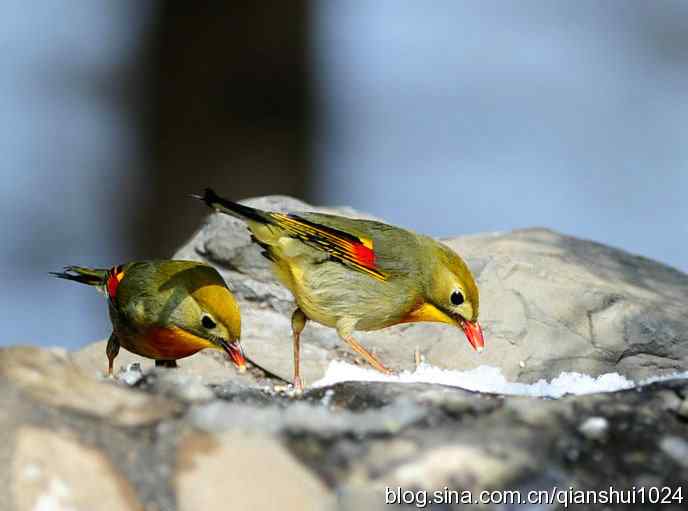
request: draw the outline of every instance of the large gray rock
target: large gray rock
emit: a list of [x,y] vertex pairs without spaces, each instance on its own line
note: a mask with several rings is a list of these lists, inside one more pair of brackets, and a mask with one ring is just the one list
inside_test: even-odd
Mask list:
[[[356,337],[393,369],[413,369],[415,349],[431,364],[444,368],[467,369],[486,364],[500,367],[508,379],[529,382],[558,375],[563,371],[576,371],[594,375],[615,371],[634,379],[688,369],[688,276],[664,265],[607,246],[541,229],[533,229],[501,234],[488,234],[444,240],[467,260],[478,280],[481,296],[481,317],[486,339],[486,351],[480,355],[471,350],[461,331],[442,324],[408,324],[374,332],[359,332]],[[268,372],[290,381],[292,370],[290,315],[295,307],[290,293],[276,282],[258,248],[253,244],[243,223],[226,215],[212,213],[203,227],[176,253],[175,257],[209,262],[218,268],[240,300],[243,320],[243,341],[249,358]],[[353,358],[333,330],[309,323],[303,335],[302,368],[307,383],[319,378],[332,359]],[[281,211],[320,211],[366,217],[349,209],[333,210],[313,207],[289,197],[267,197],[246,201],[250,206]]]
[[[223,509],[252,510],[258,511],[273,509],[287,511],[327,511],[336,509],[334,496],[317,476],[296,459],[277,438],[256,432],[233,430],[216,435],[197,433],[190,433],[181,438],[177,451],[177,467],[175,481],[178,511],[189,511]],[[261,492],[259,480],[270,481]]]
[[[12,466],[14,505],[16,511],[57,510],[92,511],[133,510],[143,510],[131,486],[113,466],[101,452],[85,445],[70,435],[30,426],[23,426],[17,431]],[[3,500],[3,509],[9,509],[9,503]]]
[[[82,370],[68,358],[46,350],[15,348],[0,350],[0,478],[0,509],[9,511],[70,509],[87,511],[104,509],[159,511],[257,509],[338,511],[389,509],[385,504],[411,492],[417,499],[405,509],[414,509],[443,488],[474,492],[508,490],[551,492],[554,487],[579,491],[640,488],[663,487],[672,488],[666,504],[657,509],[683,510],[688,497],[687,424],[680,414],[688,395],[688,380],[678,380],[615,393],[568,397],[557,400],[483,394],[435,385],[387,383],[345,383],[308,391],[299,399],[258,388],[238,385],[233,379],[205,387],[208,396],[200,402],[169,392],[169,379],[179,370],[146,368],[134,388],[117,379],[104,380]],[[466,506],[440,504],[426,509],[459,510]],[[487,504],[481,510],[522,509]],[[190,366],[186,373],[203,379],[203,375]],[[604,509],[626,509],[626,505],[610,505]],[[534,507],[523,509],[557,509],[564,506]],[[47,389],[52,386],[56,399],[51,401]],[[598,505],[576,509],[601,509]]]

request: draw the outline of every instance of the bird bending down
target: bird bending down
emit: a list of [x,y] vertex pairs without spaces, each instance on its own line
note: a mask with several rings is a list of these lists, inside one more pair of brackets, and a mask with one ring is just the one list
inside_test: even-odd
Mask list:
[[315,213],[292,214],[262,211],[223,199],[207,188],[203,196],[194,196],[216,210],[244,220],[252,234],[252,240],[263,248],[263,255],[271,261],[275,275],[294,295],[297,307],[292,317],[294,368],[293,385],[302,389],[299,364],[300,335],[309,319],[336,329],[340,338],[377,370],[384,373],[390,372],[376,356],[364,348],[353,336],[354,331],[368,331],[408,322],[440,322],[461,327],[472,347],[480,352],[484,347],[483,332],[478,322],[479,294],[474,278],[464,261],[451,249],[429,237],[379,222]]
[[97,287],[106,294],[113,330],[107,344],[108,374],[112,375],[114,361],[121,347],[141,356],[156,360],[156,366],[176,367],[176,360],[189,356],[207,347],[225,351],[240,371],[245,370],[245,360],[240,343],[241,324],[239,306],[217,270],[205,264],[189,261],[161,260],[134,262],[108,269],[95,269],[72,266],[65,267],[64,272],[51,274],[57,277]]

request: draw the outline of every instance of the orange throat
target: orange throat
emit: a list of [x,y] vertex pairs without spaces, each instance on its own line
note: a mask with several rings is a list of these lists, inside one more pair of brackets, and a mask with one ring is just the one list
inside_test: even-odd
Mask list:
[[205,348],[215,348],[216,346],[210,341],[197,336],[177,327],[155,327],[151,328],[144,333],[136,337],[132,346],[124,346],[131,351],[145,357],[163,360],[174,360],[187,357]]

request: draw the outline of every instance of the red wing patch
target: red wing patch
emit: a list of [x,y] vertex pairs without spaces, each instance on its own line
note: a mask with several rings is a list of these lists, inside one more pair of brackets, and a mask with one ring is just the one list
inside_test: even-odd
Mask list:
[[386,280],[387,276],[377,268],[373,243],[371,239],[359,237],[343,231],[309,221],[296,215],[277,213],[269,214],[276,224],[292,236],[301,240],[305,243],[327,252],[331,258],[382,281]]
[[358,245],[354,245],[353,250],[355,255],[355,259],[361,264],[366,267],[370,269],[375,269],[375,254],[373,250],[362,244]]
[[116,295],[118,287],[121,281],[124,276],[124,273],[121,266],[117,266],[110,269],[108,273],[108,277],[106,283],[107,294],[110,299],[114,299]]

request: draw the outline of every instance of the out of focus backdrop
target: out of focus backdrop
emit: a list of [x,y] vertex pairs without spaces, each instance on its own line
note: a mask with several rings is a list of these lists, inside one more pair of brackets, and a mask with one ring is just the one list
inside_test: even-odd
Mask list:
[[688,3],[682,0],[658,2],[538,1],[305,1],[247,4],[120,0],[45,0],[38,5],[6,0],[0,7],[0,203],[3,227],[0,248],[2,344],[27,343],[75,347],[110,334],[105,303],[91,290],[46,276],[68,263],[106,267],[129,260],[168,256],[194,231],[207,211],[186,196],[209,185],[235,200],[264,194],[290,194],[314,203],[353,206],[394,223],[439,236],[542,226],[610,244],[688,271]]

